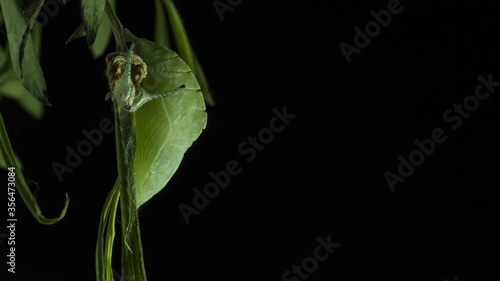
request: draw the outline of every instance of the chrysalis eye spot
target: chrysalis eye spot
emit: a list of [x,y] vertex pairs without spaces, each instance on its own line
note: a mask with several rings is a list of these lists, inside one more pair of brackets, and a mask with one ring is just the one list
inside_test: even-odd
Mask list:
[[147,66],[144,62],[139,56],[135,55],[134,55],[132,59],[132,70],[131,68],[133,82],[136,88],[140,88],[139,87],[142,81],[147,75]]
[[[152,82],[157,83],[159,79],[155,79],[154,70],[152,73],[148,73],[148,67],[141,57],[134,54],[133,50],[134,44],[132,44],[127,52],[114,52],[106,56],[106,73],[111,91],[106,98],[118,103],[120,107],[130,112],[134,112],[147,102],[168,96],[185,87],[184,85],[169,91],[149,92],[141,87],[143,86],[150,90],[151,88],[146,84]],[[150,79],[146,80],[144,85],[141,84],[148,75],[150,74]]]
[[[113,90],[115,82],[123,75],[124,70],[127,63],[127,54],[115,52],[110,54],[106,57],[107,69],[107,77],[110,86]],[[147,66],[142,59],[142,58],[134,54],[131,60],[131,78],[134,85],[138,90],[142,81],[147,75]]]
[[122,74],[127,61],[125,54],[125,53],[114,52],[107,55],[105,60],[106,62],[106,75],[111,89],[114,89],[114,86],[116,82],[121,76]]

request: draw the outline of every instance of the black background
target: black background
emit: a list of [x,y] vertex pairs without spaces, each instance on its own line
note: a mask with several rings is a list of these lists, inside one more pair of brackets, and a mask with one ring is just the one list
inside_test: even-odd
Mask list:
[[[208,108],[208,127],[189,150],[177,172],[166,188],[139,210],[148,280],[281,280],[284,272],[313,254],[317,238],[330,236],[341,245],[307,280],[437,280],[499,280],[498,264],[500,260],[498,180],[500,136],[498,130],[500,99],[495,92],[455,131],[443,119],[443,112],[474,93],[480,75],[500,80],[499,17],[492,1],[402,1],[403,10],[348,64],[338,45],[343,41],[352,45],[355,25],[363,29],[372,18],[369,10],[385,9],[388,1],[244,1],[220,20],[210,1],[181,1],[178,5],[194,48],[204,68],[218,105]],[[84,39],[63,44],[80,22],[78,1],[70,1],[45,27],[41,62],[47,82],[49,99],[52,104],[41,121],[33,120],[11,101],[3,100],[0,105],[15,150],[25,165],[25,176],[31,180],[39,202],[47,216],[57,216],[67,191],[71,199],[67,215],[60,223],[50,226],[39,225],[21,203],[18,207],[17,248],[17,274],[6,280],[95,280],[95,245],[100,214],[104,201],[116,178],[114,137],[111,133],[77,168],[59,183],[51,167],[53,161],[64,162],[66,144],[72,147],[85,138],[80,131],[95,129],[103,118],[112,118],[111,105],[103,100],[107,90],[103,58],[93,61]],[[242,163],[242,174],[232,178],[229,186],[186,225],[178,209],[180,203],[192,205],[193,188],[201,188],[210,181],[209,172],[223,170],[230,159]],[[397,172],[398,154],[405,157],[416,148],[413,140],[429,138],[434,128],[443,128],[448,137],[425,162],[392,193],[383,176],[384,171]],[[274,109],[284,108],[298,116],[249,163],[236,151],[239,144],[269,125]],[[117,13],[125,26],[138,36],[152,39],[154,22],[153,1],[122,1]],[[7,244],[1,242],[2,256]]]

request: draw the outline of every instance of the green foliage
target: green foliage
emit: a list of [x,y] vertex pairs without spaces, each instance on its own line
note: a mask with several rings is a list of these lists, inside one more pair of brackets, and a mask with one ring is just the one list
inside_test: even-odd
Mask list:
[[[22,85],[21,80],[18,79],[11,63],[8,48],[4,49],[0,44],[0,97],[4,97],[9,98],[17,102],[17,104],[29,114],[36,119],[41,119],[44,112],[44,106]],[[33,35],[35,43],[35,51],[38,56],[40,50],[41,34],[40,30],[37,29],[33,31]]]
[[[111,83],[112,97],[119,96],[118,101],[138,101],[132,111],[120,102],[115,102],[115,131],[117,151],[118,178],[105,203],[99,227],[96,251],[96,272],[98,281],[110,281],[114,278],[111,269],[117,209],[120,205],[123,279],[138,281],[146,280],[137,210],[141,206],[164,188],[177,170],[187,150],[199,136],[206,125],[207,119],[205,104],[214,105],[205,76],[191,45],[177,9],[172,0],[155,0],[155,42],[137,37],[123,28],[114,10],[116,0],[80,0],[82,23],[66,42],[85,36],[94,60],[105,55],[114,34],[117,51],[114,56],[127,56],[118,60],[118,67],[125,63],[125,68],[116,71],[118,88]],[[0,45],[0,97],[12,98],[27,112],[39,120],[43,114],[43,104],[48,105],[44,75],[38,60],[40,53],[41,30],[35,26],[36,20],[44,4],[44,0],[28,0],[24,1],[0,0],[0,29],[4,26],[7,34],[7,46]],[[64,217],[69,203],[68,196],[59,218],[47,219],[42,213],[22,174],[19,161],[14,153],[0,113],[0,167],[16,167],[16,182],[19,193],[31,213],[42,224],[53,224]],[[143,63],[147,68],[147,75],[138,80],[137,69]],[[128,51],[125,38],[129,38],[135,48]],[[134,60],[134,52],[140,59]]]
[[36,53],[34,40],[31,34],[31,27],[35,20],[31,20],[35,15],[31,17],[28,23],[23,16],[23,12],[18,5],[18,1],[6,0],[0,0],[0,4],[2,8],[3,18],[8,37],[8,42],[11,60],[14,71],[23,86],[38,100],[44,104],[49,104],[46,95],[46,87],[43,73]]
[[141,57],[148,66],[148,75],[141,84],[144,90],[152,93],[169,91],[185,84],[184,88],[165,98],[152,101],[146,104],[136,112],[137,134],[136,167],[137,203],[138,208],[163,188],[179,166],[185,152],[198,137],[206,124],[206,116],[204,100],[198,82],[187,64],[175,53],[169,49],[140,38],[136,43],[135,52]]
[[155,0],[155,37],[154,41],[158,44],[164,46],[168,48],[171,48],[170,41],[170,35],[169,28],[167,22],[167,18],[161,0]]
[[104,14],[104,9],[106,4],[106,0],[80,0],[81,5],[82,21],[86,34],[87,42],[90,46],[94,44],[98,31],[100,25]]
[[[176,47],[174,50],[178,52],[180,57],[184,59],[200,82],[205,101],[209,105],[214,106],[215,102],[211,94],[211,92],[203,70],[197,59],[196,55],[194,53],[188,37],[188,36],[174,2],[171,0],[162,0],[166,8],[169,21]],[[164,28],[167,30],[168,26]]]
[[2,115],[0,113],[0,151],[7,167],[12,167],[16,168],[16,186],[18,193],[35,219],[42,224],[47,224],[47,225],[56,223],[62,219],[65,216],[69,202],[69,198],[67,194],[65,204],[59,216],[55,218],[46,218],[43,214],[35,198],[31,192],[28,184],[27,183],[21,170],[21,167],[17,160],[12,148],[4,123]]
[[[0,167],[1,169],[5,169],[5,170],[9,167],[6,162],[3,156],[3,153],[0,153]],[[16,162],[20,165],[20,169],[22,169],[22,165],[20,164],[22,164],[19,159],[16,155],[14,155]]]
[[[98,30],[94,44],[92,44],[91,49],[92,54],[95,60],[96,59],[102,56],[106,51],[111,40],[112,36],[112,29],[110,21],[107,16],[104,16]],[[116,0],[108,0],[114,9],[116,5]]]

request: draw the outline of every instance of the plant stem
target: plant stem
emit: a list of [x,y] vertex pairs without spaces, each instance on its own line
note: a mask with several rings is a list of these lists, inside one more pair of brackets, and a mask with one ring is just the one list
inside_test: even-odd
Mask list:
[[136,127],[135,114],[127,111],[115,102],[115,130],[117,151],[118,173],[118,180],[120,184],[120,204],[122,227],[122,280],[146,281],[146,276],[143,258],[142,244],[141,242],[136,201],[135,180],[135,163],[136,135],[137,131]]
[[[120,203],[122,234],[122,281],[147,281],[143,257],[142,243],[141,242],[136,200],[135,173],[135,155],[137,131],[135,119],[135,113],[128,112],[115,102],[115,129],[117,156],[118,176],[120,199]],[[124,33],[124,29],[111,5],[107,1],[106,6],[106,12],[110,20],[117,47],[117,52],[127,52],[127,47]]]

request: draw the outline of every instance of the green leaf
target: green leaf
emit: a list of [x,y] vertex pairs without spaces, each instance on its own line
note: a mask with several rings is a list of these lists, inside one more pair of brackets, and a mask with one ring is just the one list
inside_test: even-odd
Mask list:
[[106,0],[81,0],[81,5],[82,19],[83,25],[85,29],[87,40],[87,42],[91,47],[96,39],[97,33],[103,17],[105,8]]
[[6,69],[9,64],[10,60],[8,49],[4,49],[0,44],[0,75]]
[[[94,59],[101,57],[106,51],[111,40],[112,36],[112,26],[110,21],[108,17],[104,16],[100,25],[99,26],[96,37],[94,42],[91,46],[91,52]],[[83,24],[80,24],[70,37],[65,43],[65,45],[76,39],[86,36],[85,28]],[[117,5],[115,0],[109,0],[113,8]]]
[[12,99],[18,103],[25,111],[31,115],[36,119],[41,119],[43,115],[44,109],[43,105],[31,95],[29,93],[22,85],[18,79],[14,76],[13,78],[4,83],[0,84],[0,96],[4,96]]
[[[106,51],[110,41],[112,37],[112,27],[110,22],[107,16],[104,16],[98,30],[96,39],[94,43],[91,47],[91,51],[94,59],[101,57]],[[109,0],[110,3],[114,10],[116,6],[116,0]]]
[[[41,119],[43,115],[44,109],[43,105],[29,93],[16,76],[11,63],[10,62],[9,53],[8,49],[4,50],[3,51],[0,46],[0,54],[6,55],[4,57],[0,57],[0,96],[4,96],[17,102],[19,106],[36,119]],[[36,28],[33,33],[33,36],[35,48],[35,52],[37,56],[40,51],[41,44],[41,34],[40,29]]]
[[167,92],[186,85],[177,92],[165,98],[152,101],[144,105],[136,112],[137,138],[136,158],[135,163],[136,169],[137,207],[139,207],[164,188],[179,166],[184,154],[205,128],[207,119],[204,100],[198,82],[187,64],[174,52],[167,48],[140,38],[135,44],[135,53],[141,57],[148,67],[148,75],[141,83],[142,88],[150,93]]
[[189,66],[194,67],[194,60],[192,51],[189,39],[185,30],[182,20],[174,3],[170,0],[163,0],[167,8],[168,19],[169,19],[173,34],[176,44],[178,53],[186,62]]
[[35,53],[35,54],[38,59],[40,58],[42,41],[42,33],[41,28],[36,27],[34,28],[33,29],[33,35],[32,33],[34,43]]
[[208,83],[202,68],[198,61],[197,57],[194,53],[181,18],[176,7],[174,2],[171,0],[163,0],[167,8],[167,12],[171,27],[172,27],[174,38],[176,46],[176,50],[179,54],[181,58],[183,58],[193,71],[197,79],[199,80],[205,100],[208,105],[214,106],[215,102],[213,98],[209,89]]
[[1,6],[0,4],[0,28],[2,26],[3,22],[3,16]]
[[[2,152],[0,150],[0,167],[1,169],[5,169],[5,171],[8,167],[3,156]],[[18,155],[14,155],[16,160],[19,165],[20,163],[20,167],[22,170],[22,164],[20,160],[17,156]]]
[[198,60],[196,56],[194,58],[195,60],[195,64],[193,70],[193,71],[195,75],[198,79],[201,86],[201,89],[203,93],[204,98],[207,104],[211,106],[215,106],[215,101],[212,96],[209,86],[208,82],[205,75],[201,65]]
[[20,7],[23,12],[23,16],[28,23],[31,19],[32,19],[34,23],[44,3],[44,0],[21,0],[17,2],[19,2]]
[[138,40],[139,38],[136,36],[129,30],[125,28],[124,29],[124,36],[126,41],[129,42],[134,42]]
[[160,45],[170,48],[169,29],[165,13],[165,10],[161,0],[155,0],[155,12],[156,10],[155,19],[155,42]]
[[117,180],[112,190],[108,195],[102,212],[99,226],[96,250],[96,276],[97,281],[104,281],[113,280],[112,262],[113,246],[115,235],[115,223],[116,215],[120,194],[118,181]]
[[0,112],[0,152],[3,156],[5,162],[8,167],[14,167],[16,174],[15,180],[17,191],[26,205],[28,209],[34,217],[39,223],[48,225],[56,223],[62,219],[65,215],[69,204],[69,198],[66,193],[66,197],[65,204],[59,216],[55,218],[46,218],[43,214],[24,177],[21,170],[19,162],[17,161],[10,142],[3,120],[2,114]]
[[44,0],[36,0],[36,1],[29,2],[31,3],[25,8],[23,8],[23,12],[26,22],[27,20],[27,25],[25,30],[23,34],[22,41],[20,46],[19,59],[21,66],[24,58],[24,50],[26,46],[28,40],[30,39],[33,27],[36,21],[36,19],[44,3]]
[[[8,41],[12,64],[17,77],[20,79],[23,85],[36,99],[45,104],[49,105],[47,98],[45,94],[46,90],[46,86],[42,70],[36,54],[34,40],[29,34],[25,34],[27,29],[29,29],[28,25],[24,18],[20,9],[17,5],[18,1],[6,0],[0,0],[0,4],[2,5],[2,10],[8,37]],[[25,40],[24,48],[21,55],[21,45],[23,44],[23,40]],[[28,37],[23,37],[24,34]]]

